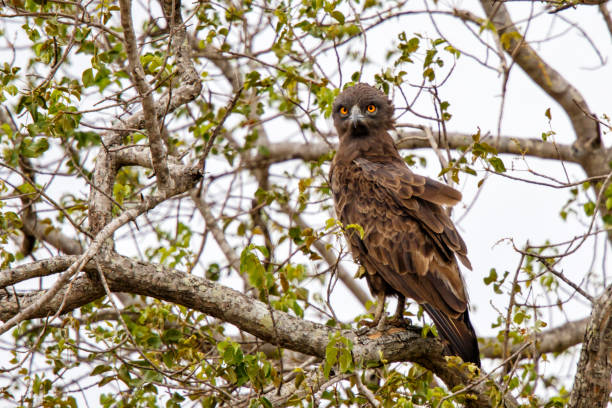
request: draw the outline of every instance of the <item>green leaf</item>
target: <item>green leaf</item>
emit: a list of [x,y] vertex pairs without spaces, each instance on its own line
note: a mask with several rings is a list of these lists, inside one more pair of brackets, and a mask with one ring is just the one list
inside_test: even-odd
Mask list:
[[332,365],[333,366],[337,361],[338,348],[334,346],[332,342],[330,342],[326,348],[325,358],[326,362]]
[[485,284],[488,285],[492,283],[492,282],[496,282],[498,278],[498,276],[497,272],[495,268],[491,268],[490,272],[488,277],[486,277],[483,279]]
[[34,141],[30,138],[25,138],[21,145],[21,154],[26,157],[31,158],[35,158],[40,156],[49,149],[49,144],[47,138],[41,137],[43,138],[38,138]]
[[488,161],[494,168],[496,172],[501,173],[505,172],[506,170],[502,160],[497,157],[492,157],[488,159]]
[[36,189],[32,184],[25,182],[27,183],[22,184],[19,186],[17,188],[18,191],[23,194],[32,194],[36,193],[37,190]]
[[296,372],[296,376],[294,381],[295,385],[295,389],[297,390],[306,378],[304,372],[302,368],[299,367],[294,369],[294,372]]
[[341,373],[345,373],[351,371],[353,361],[351,353],[347,350],[345,349],[340,353],[339,364]]
[[82,72],[82,82],[85,87],[88,87],[95,84],[93,72],[93,68],[89,68]]
[[345,16],[339,11],[335,10],[331,12],[331,16],[335,19],[341,24],[344,24],[345,20]]
[[358,224],[350,224],[346,226],[347,231],[348,230],[352,229],[356,229],[358,232],[361,239],[363,239],[365,235],[365,232],[362,226]]
[[112,381],[116,379],[116,377],[114,376],[109,376],[102,378],[102,380],[97,383],[98,387],[101,387]]
[[273,408],[273,406],[271,402],[265,397],[261,397],[260,400],[260,401],[263,407],[268,408]]
[[520,324],[523,322],[526,317],[525,313],[521,311],[519,311],[514,315],[513,320],[515,323]]
[[590,201],[586,203],[583,206],[585,213],[587,216],[591,216],[594,214],[595,210],[596,207],[594,202]]
[[223,354],[223,359],[226,363],[231,364],[235,364],[235,355],[233,347],[232,348],[231,346],[226,348]]
[[248,246],[250,247],[245,248],[241,254],[240,265],[240,269],[241,273],[247,274],[250,284],[257,288],[263,288],[266,281],[265,276],[265,270],[263,266],[257,256],[251,252],[252,245]]
[[325,226],[325,230],[329,230],[329,229],[334,227],[338,225],[338,221],[334,218],[330,218],[326,220]]
[[112,369],[110,366],[106,365],[97,365],[91,373],[90,375],[92,376],[101,374],[102,373],[109,371]]
[[169,329],[163,332],[162,338],[165,343],[176,343],[181,339],[182,335],[181,331],[176,329]]
[[130,386],[131,378],[128,366],[126,364],[122,364],[118,371],[117,378],[124,382],[126,385]]

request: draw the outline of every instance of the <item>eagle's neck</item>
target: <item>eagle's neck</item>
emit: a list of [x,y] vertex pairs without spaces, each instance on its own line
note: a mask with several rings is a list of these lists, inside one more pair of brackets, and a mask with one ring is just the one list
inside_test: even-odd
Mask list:
[[355,137],[347,136],[340,138],[340,143],[336,154],[335,161],[338,164],[343,164],[347,165],[357,158],[364,158],[373,162],[385,163],[402,160],[390,135],[385,130],[380,130],[378,134]]

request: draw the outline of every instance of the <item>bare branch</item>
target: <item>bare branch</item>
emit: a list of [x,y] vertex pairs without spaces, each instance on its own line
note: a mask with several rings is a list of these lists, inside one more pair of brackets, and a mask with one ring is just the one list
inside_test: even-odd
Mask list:
[[53,258],[36,262],[30,263],[9,269],[0,271],[0,289],[6,288],[8,286],[36,277],[46,276],[64,271],[79,258],[75,256],[59,256]]
[[[589,319],[585,318],[580,320],[569,322],[561,326],[544,331],[540,333],[534,333],[527,338],[525,342],[535,342],[535,349],[539,354],[552,353],[558,353],[566,350],[570,347],[580,344],[583,340],[588,320]],[[503,358],[503,352],[502,345],[496,337],[482,339],[480,349],[482,356],[486,358]],[[518,357],[519,359],[528,358],[533,358],[533,349],[529,347],[524,349]],[[520,344],[511,344],[507,354],[511,355],[517,352],[519,349],[524,347],[524,342]]]
[[[313,244],[318,252],[325,260],[330,267],[336,266],[335,269],[338,277],[354,296],[365,306],[366,304],[371,298],[357,283],[356,279],[352,277],[348,271],[338,263],[338,259],[327,247],[326,243],[320,240],[316,240]],[[301,216],[295,216],[294,219],[298,226],[302,229],[308,228],[308,226]]]
[[[545,62],[525,40],[512,21],[504,3],[492,0],[481,0],[481,4],[488,18],[494,25],[496,30],[503,39],[504,49],[532,80],[543,90],[559,103],[569,117],[576,134],[577,139],[574,145],[577,149],[576,156],[580,154],[583,159],[593,151],[601,146],[599,126],[585,112],[592,114],[582,94],[558,72]],[[599,175],[588,172],[589,175]],[[580,161],[584,166],[585,160]]]
[[[575,150],[572,146],[550,142],[546,142],[540,139],[530,138],[523,138],[506,136],[499,138],[499,143],[496,138],[497,149],[499,153],[533,157],[571,162],[579,162],[575,156]],[[268,151],[247,162],[247,166],[261,166],[267,163],[276,163],[294,159],[300,159],[308,161],[317,160],[323,156],[330,153],[330,147],[324,143],[313,143],[301,144],[289,142],[270,143],[267,147]],[[424,131],[415,131],[407,132],[398,130],[399,139],[396,143],[398,148],[407,150],[425,148],[432,148]],[[448,148],[453,149],[467,148],[473,143],[472,134],[453,132],[447,132],[447,138]],[[434,132],[435,137],[440,136]]]
[[234,92],[241,88],[243,85],[240,71],[231,65],[227,57],[223,56],[221,52],[208,45],[204,46],[204,48],[200,48],[199,41],[194,37],[192,36],[188,39],[194,51],[194,55],[203,57],[210,60],[221,72],[231,85]]
[[225,109],[225,112],[221,119],[215,128],[212,134],[206,144],[204,151],[200,160],[200,163],[203,169],[203,172],[205,172],[206,159],[211,150],[216,138],[219,134],[222,128],[225,121],[232,111],[239,99],[242,93],[243,89],[242,87],[236,91],[234,96],[228,103]]
[[612,37],[612,18],[609,10],[606,1],[606,3],[602,3],[598,6],[601,13],[603,17],[609,32]]
[[211,211],[209,206],[198,194],[197,190],[193,189],[190,194],[190,195],[200,213],[205,220],[206,226],[213,236],[215,240],[231,266],[234,270],[240,273],[240,260],[233,249],[227,241],[223,232],[217,225],[217,221]]
[[159,184],[160,189],[164,190],[171,188],[169,175],[166,158],[166,153],[162,143],[159,123],[155,113],[155,105],[151,93],[152,91],[146,80],[144,70],[140,62],[132,20],[131,7],[131,0],[119,0],[121,12],[121,24],[123,28],[124,36],[124,42],[129,64],[130,75],[142,102],[143,112],[149,142],[152,161]]
[[24,231],[40,240],[48,243],[55,248],[68,255],[82,254],[83,249],[79,241],[68,236],[58,229],[40,221],[33,213],[31,216],[26,216],[22,218]]

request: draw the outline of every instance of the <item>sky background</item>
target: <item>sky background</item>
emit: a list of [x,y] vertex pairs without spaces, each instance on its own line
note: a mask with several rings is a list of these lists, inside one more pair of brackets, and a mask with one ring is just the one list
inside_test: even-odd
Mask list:
[[[516,271],[520,257],[509,244],[509,238],[518,246],[564,241],[584,234],[588,228],[584,214],[561,219],[558,212],[570,197],[569,189],[558,189],[512,180],[493,174],[489,175],[473,205],[478,189],[477,184],[486,173],[479,169],[477,178],[462,174],[458,188],[465,197],[454,211],[453,219],[460,220],[459,229],[467,244],[473,271],[463,271],[473,307],[472,320],[480,337],[498,333],[491,325],[498,315],[497,310],[505,310],[508,297],[495,295],[492,288],[482,283],[492,267],[501,275],[504,271]],[[545,61],[557,70],[582,93],[592,111],[599,115],[611,114],[612,74],[608,60],[612,54],[610,35],[596,8],[584,6],[554,15],[543,14],[530,23],[526,38]],[[449,101],[452,118],[448,123],[448,130],[472,134],[480,127],[482,135],[489,132],[496,136],[500,118],[501,84],[499,72],[485,68],[466,54],[457,60],[449,80],[439,89],[442,99]],[[501,135],[538,139],[543,131],[555,130],[554,141],[570,145],[575,139],[570,123],[562,109],[523,73],[519,67],[514,67],[509,78],[501,123]],[[420,14],[401,18],[372,30],[367,37],[367,56],[373,63],[364,68],[363,82],[370,82],[385,66],[385,53],[400,32],[404,31],[410,36],[416,33],[432,38],[438,37],[428,16]],[[588,238],[580,249],[563,260],[560,268],[576,283],[588,273],[609,274],[609,263],[604,256],[608,246],[603,236]],[[456,48],[470,51],[478,58],[495,65],[495,55],[485,53],[476,39],[454,18],[439,16],[434,18],[437,26]],[[536,172],[565,180],[563,164],[555,161],[504,155],[502,160],[512,176],[535,179],[524,170],[528,167]],[[349,322],[364,308],[340,285],[336,285],[331,303],[340,319]],[[570,305],[562,311],[553,308],[545,310],[553,326],[587,316],[589,310],[580,297],[574,297]],[[413,171],[435,178],[441,169],[436,157],[430,150],[417,150],[416,154],[427,158],[428,167],[416,166]],[[531,2],[510,2],[510,11],[515,21],[523,21],[532,13]],[[222,263],[227,263],[211,239],[204,257],[207,262],[217,259]],[[579,166],[568,163],[564,165],[572,182],[584,179],[585,175]],[[476,1],[440,2],[468,9],[482,16],[480,5]],[[269,133],[277,138],[270,142],[285,141],[287,133],[273,123]],[[409,78],[419,78],[422,68],[418,63],[405,67]],[[346,60],[342,66],[344,80],[360,67]],[[60,181],[57,188],[87,191],[87,186],[76,186],[70,181]],[[589,40],[578,29],[568,30],[568,24],[561,19],[576,21],[588,32]],[[432,101],[422,96],[414,109],[427,112]],[[243,281],[234,276],[224,280],[224,284],[241,290]],[[408,113],[401,117],[400,123],[425,123],[422,119]],[[550,300],[538,294],[527,299],[540,304]],[[207,168],[212,173],[225,171],[211,161]],[[126,242],[121,248],[124,254],[137,253]],[[292,168],[293,163],[274,166],[274,172]],[[333,130],[332,121],[321,121],[321,129]],[[335,64],[335,56],[331,54],[320,63]],[[0,51],[0,60],[11,58],[7,50]],[[612,146],[609,135],[603,134],[605,146]],[[321,214],[318,221],[322,224],[331,214]],[[352,272],[357,267],[348,260],[345,265]],[[117,234],[129,238],[128,229],[124,228]],[[395,106],[402,106],[400,95],[396,94]],[[544,114],[550,108],[551,122]],[[353,48],[363,52],[356,42]],[[195,252],[200,241],[194,240]],[[417,92],[406,86],[406,92]],[[599,54],[590,46],[593,42]],[[295,141],[304,142],[297,135]]]

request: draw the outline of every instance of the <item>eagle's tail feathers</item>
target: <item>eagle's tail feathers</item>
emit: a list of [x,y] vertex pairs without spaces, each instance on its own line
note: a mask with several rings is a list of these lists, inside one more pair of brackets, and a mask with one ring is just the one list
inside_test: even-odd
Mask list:
[[480,360],[478,343],[476,334],[469,318],[469,314],[467,310],[456,319],[451,318],[442,312],[427,304],[422,305],[434,322],[441,338],[447,341],[450,349],[453,354],[457,355],[467,362],[472,362],[480,367]]

